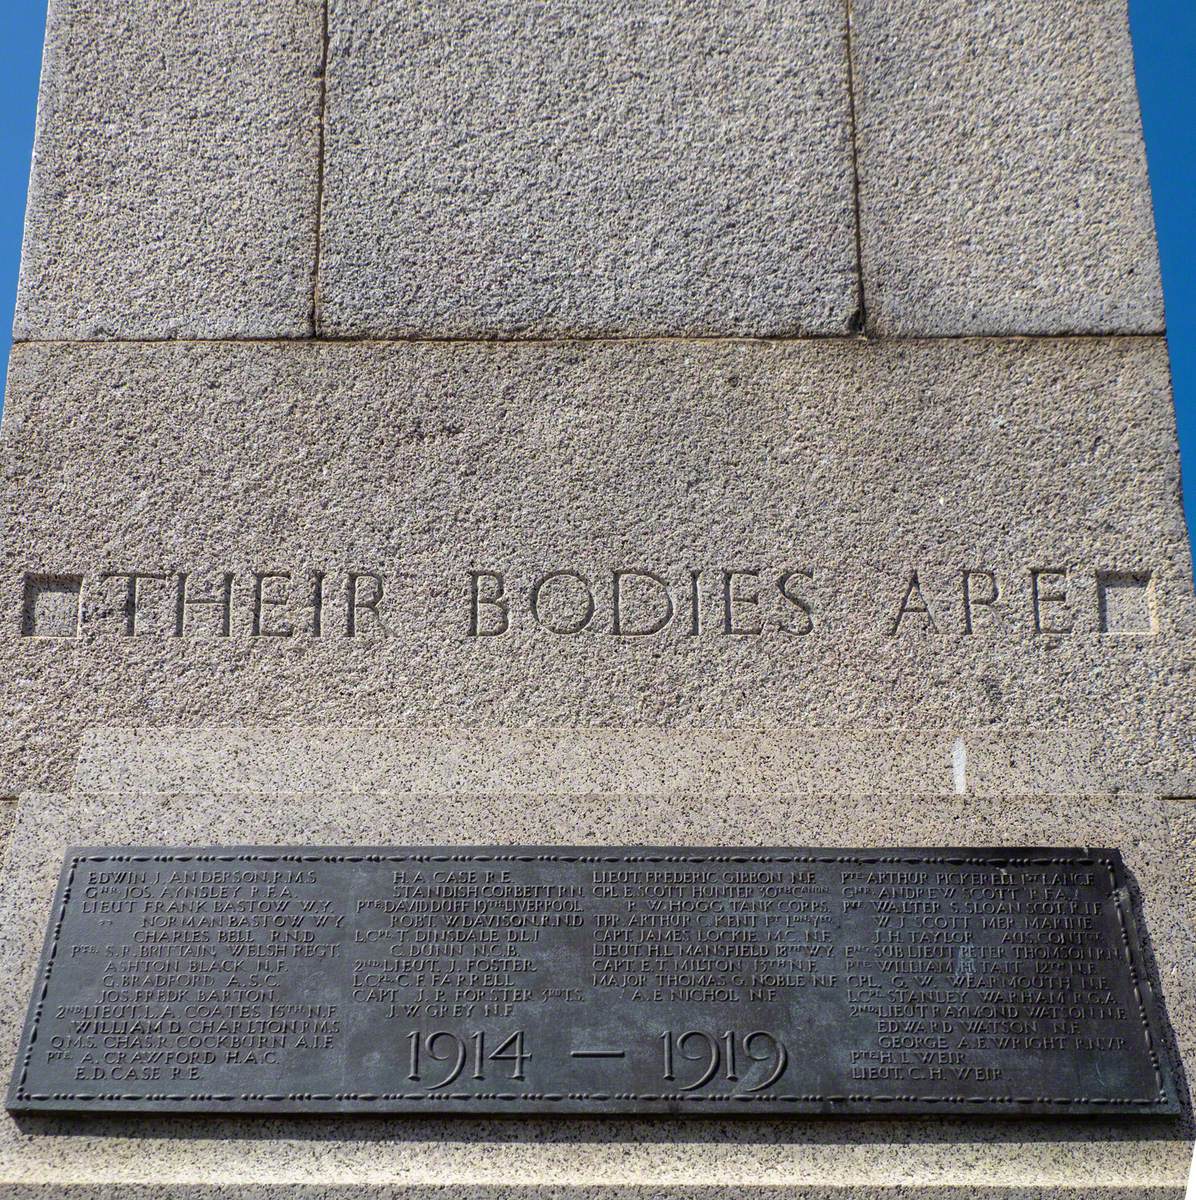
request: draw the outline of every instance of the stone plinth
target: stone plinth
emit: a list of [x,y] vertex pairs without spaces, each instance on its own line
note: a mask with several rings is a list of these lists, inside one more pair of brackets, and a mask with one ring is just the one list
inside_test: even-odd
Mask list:
[[12,787],[64,785],[81,729],[90,724],[244,725],[414,721],[531,726],[747,726],[845,730],[983,731],[1065,737],[1106,757],[1119,786],[1190,787],[1193,748],[1186,716],[1193,614],[1164,347],[1154,339],[998,342],[587,343],[583,345],[23,346],[15,353],[3,439],[9,525],[1,594],[11,635],[0,648],[14,717],[2,737]]
[[[222,1186],[260,1197],[307,1186],[349,1196],[527,1195],[891,1197],[895,1175],[915,1196],[1074,1197],[1076,1176],[1084,1177],[1086,1197],[1180,1197],[1189,1155],[1190,1126],[1177,1121],[872,1120],[386,1119],[40,1118],[0,1119],[0,1151],[13,1196],[30,1195],[17,1182],[94,1184],[98,1195],[126,1195],[125,1187],[194,1187],[196,1195],[214,1196]],[[17,984],[6,992],[2,1014],[6,1056],[15,1044],[64,844],[183,843],[204,836],[228,843],[319,843],[342,837],[359,844],[484,840],[631,843],[673,838],[694,845],[810,839],[867,845],[909,838],[911,813],[917,813],[917,841],[979,843],[998,829],[1013,844],[1075,844],[1086,838],[1121,846],[1137,883],[1171,1025],[1180,1041],[1167,1054],[1192,1053],[1196,942],[1190,895],[1179,884],[1195,875],[1191,852],[1173,828],[1192,806],[1144,797],[1004,798],[964,803],[907,793],[882,800],[821,796],[791,801],[752,791],[663,797],[644,792],[574,796],[565,804],[527,789],[449,799],[440,793],[322,794],[319,801],[279,791],[271,797],[205,792],[171,796],[125,791],[118,806],[103,794],[29,796],[24,800],[3,893],[4,967]]]
[[0,441],[5,533],[0,549],[0,951],[10,984],[0,1005],[0,1065],[8,1069],[62,850],[74,843],[579,843],[1118,846],[1133,875],[1184,1100],[1180,1119],[838,1121],[2,1118],[0,1196],[549,1196],[1180,1200],[1192,1148],[1196,608],[1183,518],[1159,279],[1124,3],[785,0],[694,6],[677,0],[409,5],[398,0],[51,0],[13,354]]

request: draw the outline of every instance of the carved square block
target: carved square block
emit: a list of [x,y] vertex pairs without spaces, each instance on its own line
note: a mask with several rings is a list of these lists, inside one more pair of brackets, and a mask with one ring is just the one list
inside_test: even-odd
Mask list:
[[1152,574],[1119,571],[1099,572],[1097,576],[1100,631],[1105,634],[1153,635],[1159,632]]
[[29,574],[25,578],[22,614],[22,632],[24,636],[46,638],[74,638],[78,637],[82,577],[77,575],[49,575]]

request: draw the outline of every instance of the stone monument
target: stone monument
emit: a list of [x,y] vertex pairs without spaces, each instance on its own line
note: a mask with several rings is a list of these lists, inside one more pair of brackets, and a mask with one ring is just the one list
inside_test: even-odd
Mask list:
[[71,846],[500,846],[1111,847],[1123,855],[1167,1032],[1157,1051],[1179,1086],[1179,1116],[746,1116],[4,1114],[0,1196],[176,1196],[1164,1197],[1181,1198],[1193,1148],[1189,1075],[1196,1066],[1196,608],[1180,492],[1160,282],[1124,1],[782,0],[408,4],[389,0],[50,0],[16,325],[0,442],[5,498],[0,595],[6,853],[0,902],[5,1070],[13,1065],[64,852]]

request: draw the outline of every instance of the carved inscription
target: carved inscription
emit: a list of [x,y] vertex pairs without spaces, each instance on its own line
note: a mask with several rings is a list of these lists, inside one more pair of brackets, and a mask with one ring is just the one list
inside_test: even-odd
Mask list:
[[[833,606],[825,595],[844,585],[843,571],[809,566],[779,569],[745,565],[715,570],[692,569],[673,577],[645,568],[615,568],[606,576],[565,569],[544,572],[527,579],[503,570],[471,570],[468,574],[468,631],[470,638],[501,638],[519,629],[565,636],[590,632],[635,639],[659,635],[804,638],[817,632]],[[1106,598],[1112,589],[1109,579],[1122,581],[1123,608],[1140,610],[1117,625],[1120,631],[1151,635],[1158,633],[1151,572],[1121,573],[1078,571],[1065,566],[1031,567],[1014,572],[964,567],[931,587],[916,568],[896,572],[897,585],[889,577],[863,586],[869,607],[881,614],[876,631],[890,638],[920,633],[933,636],[1002,637],[1018,629],[1031,636],[1059,637],[1072,633],[1080,622],[1109,633]]]
[[25,574],[19,631],[23,636],[81,639],[247,639],[263,646],[286,644],[288,638],[384,640],[413,619],[424,622],[429,593],[444,605],[444,630],[482,646],[522,636],[561,638],[597,636],[636,643],[657,639],[772,639],[793,645],[843,626],[844,616],[862,622],[858,631],[886,638],[1060,638],[1095,633],[1155,637],[1160,626],[1153,572],[1147,568],[1107,571],[1057,565],[998,570],[977,566],[944,571],[893,565],[875,579],[863,578],[843,567],[742,565],[671,570],[637,564],[585,571],[568,566],[545,570],[468,569],[454,579],[422,581],[409,572],[272,567],[238,571],[220,568],[169,570],[153,567],[109,569],[66,575]]
[[657,848],[309,849],[86,849],[68,853],[9,1096],[10,1108],[151,1111],[306,1111],[863,1113],[970,1112],[1166,1113],[1176,1111],[1151,985],[1145,976],[1119,854],[1110,850],[750,850]]

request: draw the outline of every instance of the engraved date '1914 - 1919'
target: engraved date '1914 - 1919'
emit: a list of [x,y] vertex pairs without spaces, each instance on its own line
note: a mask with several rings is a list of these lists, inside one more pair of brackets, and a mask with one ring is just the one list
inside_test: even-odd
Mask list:
[[1144,967],[1119,854],[1094,850],[898,850],[513,847],[508,848],[146,848],[72,850],[65,864],[9,1100],[13,1108],[177,1111],[972,1112],[1172,1112],[1176,1103],[1154,992]]

